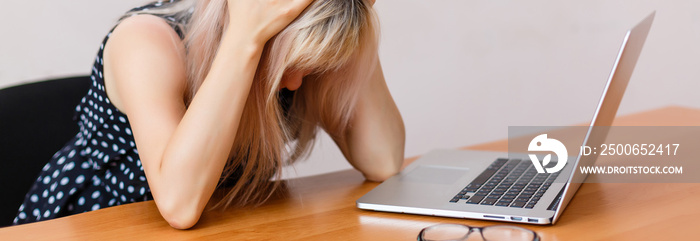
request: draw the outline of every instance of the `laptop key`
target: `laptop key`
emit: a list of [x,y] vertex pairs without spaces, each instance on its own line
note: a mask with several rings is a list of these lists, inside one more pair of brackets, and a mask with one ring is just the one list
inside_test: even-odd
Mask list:
[[512,203],[511,207],[516,207],[521,208],[525,206],[526,204],[526,202],[524,202],[516,201]]
[[495,187],[494,191],[502,192],[506,192],[507,190],[508,189],[500,186],[496,188]]
[[493,190],[489,188],[485,188],[481,190],[476,194],[481,194],[486,195],[490,193]]
[[493,194],[488,196],[485,198],[490,199],[496,199],[496,200],[500,198],[500,195],[493,195]]
[[533,194],[539,189],[535,188],[526,188],[523,192],[533,193]]
[[522,191],[518,189],[514,189],[512,188],[506,192],[506,194],[511,195],[516,195],[520,193]]
[[506,194],[505,196],[504,194],[502,198],[505,199],[511,199],[511,200],[516,198],[516,195],[512,195]]
[[522,190],[524,188],[519,186],[513,185],[507,190],[512,191],[518,191],[518,192]]
[[472,197],[468,200],[467,199],[467,203],[472,204],[477,204],[481,202],[484,198],[486,196],[476,196],[476,195]]
[[498,158],[492,165],[496,167],[499,167],[497,168],[495,169],[498,169],[499,168],[506,163],[509,160],[506,158]]
[[498,200],[496,199],[491,198],[487,198],[485,199],[479,204],[484,205],[492,205]]
[[499,206],[506,207],[510,204],[510,201],[506,201],[500,200],[502,201],[498,201],[495,205],[495,206]]
[[479,187],[468,187],[464,189],[463,190],[463,191],[468,192],[475,192],[477,191]]

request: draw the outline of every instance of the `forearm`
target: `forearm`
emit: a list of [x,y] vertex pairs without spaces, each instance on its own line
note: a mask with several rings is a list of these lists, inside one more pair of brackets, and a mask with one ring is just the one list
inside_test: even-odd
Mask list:
[[404,160],[405,130],[402,118],[385,82],[381,67],[378,63],[377,68],[358,101],[355,112],[350,124],[345,141],[341,144],[341,149],[350,163],[358,170],[362,172],[369,181],[382,181],[396,174],[400,169]]
[[159,166],[150,169],[148,176],[154,198],[166,220],[173,220],[166,215],[174,215],[185,217],[183,223],[196,221],[209,200],[217,184],[230,153],[261,53],[260,49],[256,46],[230,36],[225,36],[208,74],[164,149]]
[[[114,30],[105,48],[105,80],[108,85],[108,93],[115,106],[128,116],[130,126],[151,191],[162,216],[175,228],[189,228],[197,222],[218,183],[229,156],[240,154],[231,152],[241,118],[257,68],[265,42],[287,25],[309,4],[311,0],[279,1],[227,0],[230,27],[220,42],[203,44],[217,44],[219,48],[210,69],[189,106],[185,106],[183,95],[187,86],[188,70],[185,56],[187,49],[177,34],[165,21],[153,15],[137,15],[123,20]],[[211,2],[224,7],[223,1]],[[207,47],[198,45],[192,48]]]

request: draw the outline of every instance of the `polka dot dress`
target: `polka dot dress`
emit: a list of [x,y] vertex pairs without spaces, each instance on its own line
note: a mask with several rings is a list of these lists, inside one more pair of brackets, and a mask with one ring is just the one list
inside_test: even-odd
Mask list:
[[[44,167],[26,196],[13,223],[15,225],[51,219],[113,206],[141,201],[153,200],[142,166],[127,116],[119,111],[110,101],[105,91],[105,83],[103,77],[103,50],[111,34],[111,30],[101,45],[91,71],[92,85],[75,110],[74,118],[78,121],[80,132],[54,155]],[[189,16],[183,16],[156,15],[166,20],[182,39],[184,34],[179,27],[188,21]],[[286,114],[291,107],[294,92],[285,89],[279,92],[280,104]],[[175,1],[165,2],[160,1],[133,9],[129,12],[165,6]],[[238,180],[239,175],[235,174],[229,179],[221,181],[223,186],[233,186]],[[242,169],[235,172],[241,173]]]
[[106,94],[103,76],[103,53],[104,47],[111,34],[111,30],[100,47],[91,72],[92,85],[75,110],[75,117],[80,129],[79,133],[54,155],[44,167],[19,208],[14,224],[21,224],[50,219],[99,209],[117,205],[152,199],[127,116],[119,111],[110,101]]

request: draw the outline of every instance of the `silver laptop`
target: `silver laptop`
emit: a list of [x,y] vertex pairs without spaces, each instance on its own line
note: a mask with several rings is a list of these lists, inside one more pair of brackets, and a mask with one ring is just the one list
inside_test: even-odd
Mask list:
[[[424,155],[395,176],[387,180],[356,201],[358,209],[415,214],[539,224],[554,224],[585,179],[586,175],[573,171],[580,165],[591,166],[596,161],[596,156],[574,156],[557,172],[542,171],[542,166],[535,165],[535,159],[527,154],[454,150],[437,150]],[[594,146],[605,139],[608,131],[594,131],[594,126],[611,126],[653,21],[655,12],[653,12],[633,28],[626,33],[614,65],[583,142],[583,146]]]

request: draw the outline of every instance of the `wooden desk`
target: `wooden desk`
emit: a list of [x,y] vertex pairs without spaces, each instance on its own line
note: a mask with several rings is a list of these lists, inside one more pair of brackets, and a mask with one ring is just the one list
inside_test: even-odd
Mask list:
[[[161,218],[153,201],[125,205],[43,222],[0,229],[0,240],[103,240],[107,239],[128,240],[173,240],[192,239],[215,240],[414,240],[420,229],[433,224],[453,222],[479,226],[501,224],[497,222],[480,221],[366,211],[355,208],[355,201],[378,184],[365,181],[359,173],[353,170],[338,172],[288,181],[286,197],[278,198],[258,208],[236,209],[206,212],[194,228],[185,231],[173,229]],[[550,226],[522,225],[536,231],[545,240],[685,240],[700,238],[700,184],[636,184],[588,183],[583,185],[556,225]],[[642,126],[691,126],[700,124],[700,110],[677,107],[670,107],[622,117],[616,120],[615,125]],[[471,147],[467,149],[504,151],[508,148],[506,140]],[[416,159],[409,158],[407,163]]]

